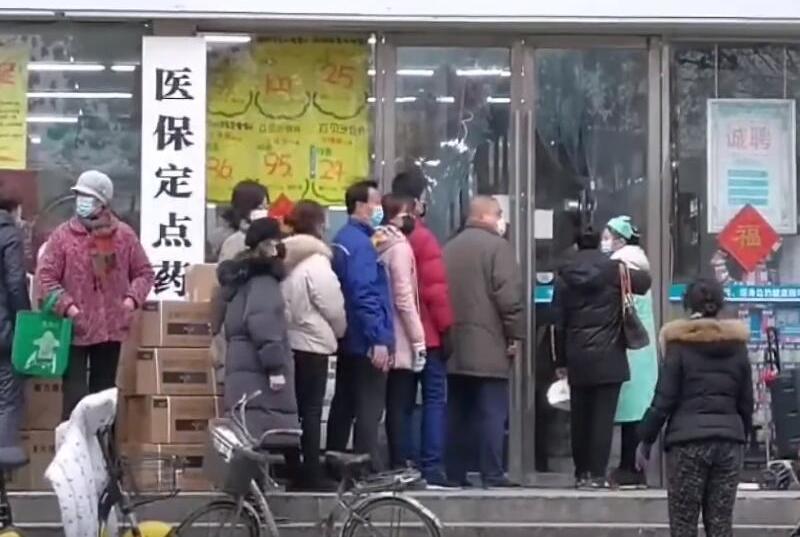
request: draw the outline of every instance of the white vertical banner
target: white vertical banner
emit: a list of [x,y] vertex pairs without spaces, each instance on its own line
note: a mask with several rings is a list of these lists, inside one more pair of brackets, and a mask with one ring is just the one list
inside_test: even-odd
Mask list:
[[186,37],[144,37],[142,57],[141,224],[141,239],[156,272],[156,282],[152,298],[160,300],[184,299],[185,295],[185,274],[188,266],[204,262],[206,190],[205,164],[206,144],[206,46],[204,38]]

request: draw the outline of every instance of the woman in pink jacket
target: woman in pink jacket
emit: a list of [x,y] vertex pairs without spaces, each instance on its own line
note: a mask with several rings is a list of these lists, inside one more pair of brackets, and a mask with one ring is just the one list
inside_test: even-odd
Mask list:
[[59,294],[56,312],[72,319],[74,327],[70,361],[63,380],[63,419],[68,419],[74,407],[82,397],[114,386],[121,344],[127,338],[134,313],[146,301],[154,282],[154,272],[146,254],[134,231],[115,216],[109,207],[113,197],[113,183],[107,175],[98,171],[87,171],[81,175],[72,191],[76,195],[75,216],[57,228],[49,238],[37,271],[38,288],[43,298],[54,292]]
[[426,352],[424,332],[420,314],[416,268],[413,252],[406,236],[413,231],[414,219],[411,213],[412,201],[394,194],[388,194],[383,197],[382,204],[384,214],[383,225],[376,230],[373,239],[381,261],[387,272],[392,296],[395,343],[392,369],[388,376],[386,396],[386,429],[389,447],[391,468],[403,468],[411,458],[410,449],[411,441],[409,424],[415,401],[417,381],[415,375],[424,369]]

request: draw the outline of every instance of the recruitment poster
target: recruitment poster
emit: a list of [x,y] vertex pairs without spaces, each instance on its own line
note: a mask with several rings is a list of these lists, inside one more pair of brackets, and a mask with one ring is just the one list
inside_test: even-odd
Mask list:
[[757,210],[779,234],[797,234],[796,159],[795,100],[743,99],[710,99],[708,103],[707,125],[708,171],[708,232],[719,233],[742,208],[749,205]]
[[27,161],[27,101],[28,71],[27,67],[29,52],[26,48],[0,46],[0,169],[26,169]]
[[368,113],[367,109],[369,49],[364,41],[333,38],[278,38],[258,41],[237,51],[212,52],[209,57],[208,130],[207,168],[209,201],[223,203],[229,200],[232,187],[241,180],[252,179],[268,186],[273,201],[283,195],[291,200],[312,199],[324,205],[341,205],[347,185],[368,175]]

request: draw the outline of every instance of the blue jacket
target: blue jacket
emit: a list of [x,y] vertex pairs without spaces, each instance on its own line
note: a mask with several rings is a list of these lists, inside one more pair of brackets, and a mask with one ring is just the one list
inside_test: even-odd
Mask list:
[[392,351],[394,347],[394,333],[391,309],[392,303],[386,271],[379,259],[371,238],[374,231],[371,227],[351,218],[334,237],[332,267],[340,282],[344,296],[347,321],[347,329],[339,349],[349,355],[367,356],[374,345],[385,345]]

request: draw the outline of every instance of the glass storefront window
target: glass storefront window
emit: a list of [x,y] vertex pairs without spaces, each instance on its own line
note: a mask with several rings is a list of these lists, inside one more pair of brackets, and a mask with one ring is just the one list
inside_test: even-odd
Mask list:
[[9,24],[0,25],[0,50],[22,49],[27,53],[27,156],[25,170],[0,170],[0,176],[19,183],[25,199],[26,218],[32,241],[30,250],[35,251],[52,229],[73,214],[68,190],[82,171],[93,168],[106,172],[115,182],[114,208],[121,218],[138,229],[140,169],[140,122],[139,67],[141,56],[141,40],[147,29],[145,25],[116,23],[46,24]]
[[399,172],[418,165],[429,179],[428,208],[426,222],[441,240],[446,240],[460,227],[466,203],[474,194],[499,194],[506,199],[509,192],[509,142],[508,137],[510,97],[510,53],[506,48],[398,47],[397,53],[396,92],[395,105],[396,115],[395,170]]
[[254,180],[268,187],[271,201],[270,215],[284,217],[294,201],[311,198],[329,207],[329,228],[337,228],[344,220],[344,192],[350,183],[373,176],[374,163],[374,133],[375,39],[370,37],[318,36],[277,37],[221,34],[206,37],[208,45],[208,114],[207,181],[208,185],[207,250],[209,260],[213,262],[219,243],[229,227],[222,217],[234,186],[242,180]]

